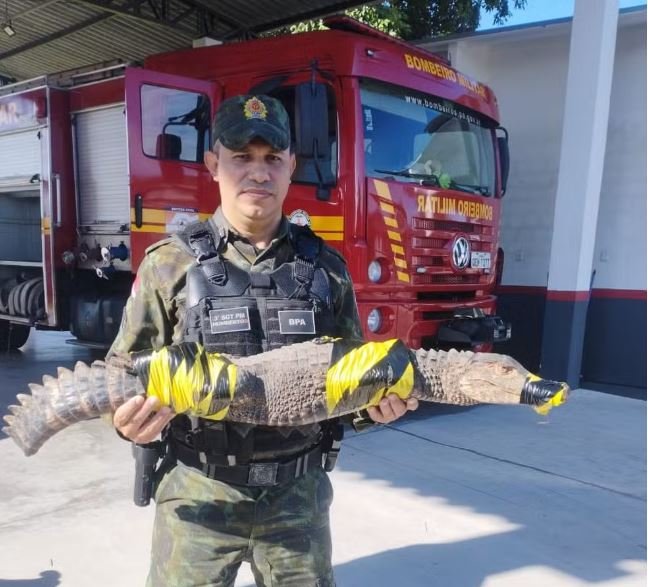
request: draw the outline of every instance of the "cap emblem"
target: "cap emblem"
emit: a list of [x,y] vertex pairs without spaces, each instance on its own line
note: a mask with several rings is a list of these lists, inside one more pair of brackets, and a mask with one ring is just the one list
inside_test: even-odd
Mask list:
[[267,116],[267,109],[264,103],[256,97],[252,97],[245,102],[244,107],[244,114],[247,119],[260,119],[265,120]]

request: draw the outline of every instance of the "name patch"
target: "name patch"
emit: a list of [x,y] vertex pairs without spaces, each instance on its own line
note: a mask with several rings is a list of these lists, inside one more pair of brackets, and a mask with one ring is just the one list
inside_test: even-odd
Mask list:
[[278,311],[280,331],[281,334],[315,334],[314,310],[288,310],[286,311]]
[[247,331],[251,330],[249,311],[248,307],[238,307],[220,310],[209,310],[209,316],[211,333],[215,334],[231,332]]

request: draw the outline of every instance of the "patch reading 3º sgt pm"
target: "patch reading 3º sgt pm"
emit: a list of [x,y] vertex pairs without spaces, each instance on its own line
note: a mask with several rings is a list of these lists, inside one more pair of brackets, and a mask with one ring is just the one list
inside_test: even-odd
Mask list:
[[315,334],[314,310],[285,310],[278,312],[280,331],[281,334]]
[[209,310],[209,316],[211,333],[214,334],[243,331],[249,331],[251,327],[248,307],[238,307],[229,309],[215,310]]

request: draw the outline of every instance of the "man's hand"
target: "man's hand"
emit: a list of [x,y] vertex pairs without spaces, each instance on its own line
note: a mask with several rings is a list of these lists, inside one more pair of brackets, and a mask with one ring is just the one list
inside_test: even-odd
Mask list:
[[375,422],[383,424],[388,424],[400,418],[408,411],[415,411],[418,407],[418,399],[409,397],[405,402],[393,393],[381,400],[378,406],[366,408],[371,419]]
[[143,444],[155,441],[163,429],[176,414],[168,407],[159,408],[159,400],[153,396],[146,399],[142,396],[135,396],[117,409],[113,417],[113,423],[116,429],[125,437],[139,444]]

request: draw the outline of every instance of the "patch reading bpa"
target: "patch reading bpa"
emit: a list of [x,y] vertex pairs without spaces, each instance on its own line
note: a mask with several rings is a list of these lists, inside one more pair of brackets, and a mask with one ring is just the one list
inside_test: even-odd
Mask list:
[[251,330],[249,311],[248,307],[238,307],[220,310],[209,310],[209,316],[211,333],[216,334],[232,332],[247,331]]
[[286,311],[278,311],[280,334],[315,334],[314,310],[288,310]]

